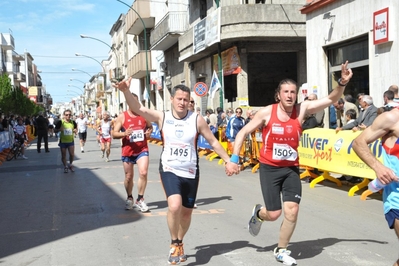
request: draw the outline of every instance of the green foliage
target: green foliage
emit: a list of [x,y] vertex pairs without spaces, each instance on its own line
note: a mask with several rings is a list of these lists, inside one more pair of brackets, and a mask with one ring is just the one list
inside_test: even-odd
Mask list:
[[3,114],[8,114],[29,115],[37,114],[38,112],[43,110],[43,108],[30,101],[27,96],[23,94],[22,90],[18,87],[13,87],[9,78],[7,74],[3,74],[0,78],[0,108]]

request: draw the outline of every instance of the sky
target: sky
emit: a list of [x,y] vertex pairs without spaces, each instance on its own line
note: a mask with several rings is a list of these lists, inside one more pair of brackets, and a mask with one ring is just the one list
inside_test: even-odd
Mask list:
[[[98,61],[107,60],[110,48],[103,43],[92,39],[81,39],[80,34],[88,35],[111,45],[110,30],[121,14],[125,14],[129,11],[127,6],[115,0],[9,0],[0,0],[0,33],[12,33],[15,43],[15,52],[22,55],[27,51],[31,54],[38,69],[47,93],[51,94],[54,103],[59,102],[68,102],[83,92],[83,82],[87,82],[90,78],[86,72],[92,75],[102,71],[101,67],[95,60],[85,57],[74,55],[77,53],[92,57]],[[131,5],[133,0],[124,0],[126,4]],[[73,68],[82,71],[72,71]]]

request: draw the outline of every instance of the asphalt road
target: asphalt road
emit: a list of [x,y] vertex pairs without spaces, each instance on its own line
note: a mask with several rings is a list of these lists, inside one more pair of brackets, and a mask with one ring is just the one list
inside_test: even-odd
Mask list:
[[[26,150],[27,160],[20,159],[3,163],[0,168],[0,265],[27,265],[31,266],[60,265],[166,265],[170,240],[166,220],[167,207],[163,190],[159,181],[158,166],[161,147],[150,143],[150,163],[147,189],[145,199],[150,208],[150,212],[143,214],[136,210],[124,211],[125,192],[123,185],[124,176],[120,156],[120,141],[113,140],[110,162],[105,162],[95,141],[94,132],[90,130],[85,153],[81,153],[76,138],[76,152],[75,173],[64,174],[56,139],[50,139],[50,153],[37,153],[35,142]],[[313,188],[303,180],[303,194],[298,224],[289,247],[298,264],[307,266],[320,265],[334,266],[345,265],[373,266],[390,265],[398,258],[399,243],[393,231],[388,228],[383,215],[381,196],[377,194],[365,201],[360,200],[360,192],[353,197],[348,196],[349,186],[337,187],[328,181]],[[254,204],[262,202],[257,172],[253,174],[249,169],[237,176],[227,177],[224,173],[224,168],[215,161],[210,162],[200,158],[201,180],[197,200],[198,207],[194,212],[191,227],[184,241],[188,260],[181,265],[215,265],[220,266],[241,265],[282,265],[274,260],[272,251],[276,246],[281,219],[272,223],[264,223],[261,231],[257,237],[251,237],[246,228]],[[136,186],[133,195],[137,195]]]

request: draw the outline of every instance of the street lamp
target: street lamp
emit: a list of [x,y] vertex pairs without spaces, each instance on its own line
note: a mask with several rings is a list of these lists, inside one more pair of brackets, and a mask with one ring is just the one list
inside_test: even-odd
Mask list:
[[150,108],[150,90],[149,73],[148,60],[147,41],[146,26],[142,18],[138,12],[129,5],[126,3],[120,0],[116,0],[119,2],[125,5],[134,12],[135,12],[141,21],[143,25],[144,37],[145,54],[146,60],[146,84],[148,96],[148,108]]
[[85,71],[73,68],[72,67],[72,71],[78,71],[86,74],[91,77],[90,78],[93,76],[92,75]]
[[[76,86],[69,84],[68,83],[68,87],[74,87],[82,91],[80,92],[83,93],[84,95],[84,93],[83,89],[80,88]],[[69,90],[68,89],[68,91],[69,91]]]
[[120,81],[124,78],[119,76],[119,70],[118,72],[119,66],[119,60],[118,56],[114,47],[112,47],[108,44],[101,40],[87,35],[81,34],[80,35],[81,38],[86,38],[95,40],[100,42],[104,44],[109,47],[112,52],[113,52],[115,56],[116,64],[115,78],[119,81]]
[[102,69],[104,74],[105,74],[105,71],[106,73],[104,66],[100,63],[102,62],[100,62],[96,59],[90,56],[85,55],[77,53],[75,53],[75,56],[79,56],[89,58],[95,61],[100,65]]
[[70,78],[70,81],[74,81],[72,80],[78,81],[84,84],[86,84],[86,83],[78,79],[76,79]]
[[79,97],[81,94],[81,93],[74,90],[67,90],[67,92],[69,92],[76,93]]

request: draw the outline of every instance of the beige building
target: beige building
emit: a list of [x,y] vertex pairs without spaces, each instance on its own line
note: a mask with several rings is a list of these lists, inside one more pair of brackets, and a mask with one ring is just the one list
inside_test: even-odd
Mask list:
[[[164,2],[134,1],[132,7],[136,12],[130,9],[127,13],[125,22],[127,55],[126,75],[134,77],[138,82],[131,88],[137,91],[144,103],[153,108],[165,110],[170,108],[170,89],[177,84],[184,84],[193,89],[192,95],[203,111],[207,108],[215,109],[221,105],[224,109],[231,107],[259,107],[273,102],[275,89],[282,78],[291,78],[301,83],[306,82],[305,16],[298,11],[303,7],[303,0],[276,0],[252,1],[232,0],[220,2],[220,8],[213,0]],[[202,97],[196,95],[195,85],[198,81],[205,83],[209,89],[214,71],[222,78],[223,89],[218,91],[212,100],[209,95],[197,90]],[[217,61],[220,54],[221,62]]]

